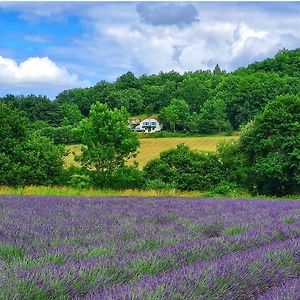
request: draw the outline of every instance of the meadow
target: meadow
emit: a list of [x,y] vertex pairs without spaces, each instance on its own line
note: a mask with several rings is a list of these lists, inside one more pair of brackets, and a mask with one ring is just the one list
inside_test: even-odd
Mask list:
[[[179,144],[183,143],[189,146],[192,150],[203,151],[207,152],[216,151],[218,144],[222,141],[236,140],[239,136],[231,136],[211,135],[213,136],[195,137],[181,137],[159,138],[144,138],[140,139],[140,145],[137,156],[134,158],[129,160],[129,165],[136,161],[138,162],[140,167],[143,167],[146,163],[152,159],[157,158],[161,152],[174,148]],[[66,163],[68,166],[73,165],[78,165],[78,163],[74,162],[74,157],[73,152],[79,156],[82,145],[68,145],[65,150],[69,150],[69,154],[66,158]]]
[[32,196],[0,196],[0,299],[244,299],[299,299],[300,257],[300,202],[285,200],[263,200],[161,197],[69,197]]

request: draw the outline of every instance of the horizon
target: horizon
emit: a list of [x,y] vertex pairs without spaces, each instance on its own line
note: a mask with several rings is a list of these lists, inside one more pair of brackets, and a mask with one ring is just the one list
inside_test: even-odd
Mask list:
[[251,63],[272,57],[283,48],[293,50],[300,47],[300,35],[297,31],[300,21],[300,3],[294,2],[141,2],[46,2],[16,3],[0,2],[0,26],[2,33],[0,48],[0,97],[8,94],[19,95],[35,94],[44,95],[52,99],[60,92],[67,89],[93,86],[102,80],[111,82],[121,75],[129,71],[138,76],[173,71],[181,73],[199,70],[212,70],[216,64],[228,72],[244,67]]

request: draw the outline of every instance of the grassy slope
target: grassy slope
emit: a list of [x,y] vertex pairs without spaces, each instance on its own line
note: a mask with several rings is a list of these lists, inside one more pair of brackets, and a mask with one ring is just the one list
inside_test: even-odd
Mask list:
[[[132,163],[135,159],[139,164],[141,168],[150,160],[159,157],[159,153],[175,147],[180,143],[184,143],[194,150],[203,151],[215,151],[218,143],[220,143],[220,141],[237,139],[237,136],[207,136],[203,137],[189,137],[167,138],[150,138],[140,139],[141,145],[139,149],[139,152],[136,158],[130,160],[129,163]],[[81,145],[70,145],[65,148],[71,152],[66,159],[66,165],[77,165],[74,161],[74,155],[71,153],[74,152],[78,155],[80,153]]]

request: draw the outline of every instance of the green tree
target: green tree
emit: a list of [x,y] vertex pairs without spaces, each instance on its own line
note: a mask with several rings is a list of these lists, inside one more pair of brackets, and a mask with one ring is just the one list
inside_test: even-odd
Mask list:
[[189,107],[187,103],[183,100],[175,99],[173,99],[170,104],[169,106],[165,107],[162,109],[160,115],[159,113],[159,118],[164,125],[168,126],[175,132],[178,128],[182,130],[183,129],[184,129],[189,117]]
[[65,126],[66,126],[70,125],[74,127],[77,126],[83,117],[77,105],[72,103],[64,103],[61,107],[64,113],[64,118],[62,124],[60,125]]
[[199,132],[206,133],[214,133],[223,132],[227,131],[228,132],[232,130],[232,128],[227,116],[226,105],[224,101],[220,99],[212,99],[207,101],[206,101],[200,111],[198,125],[199,123]]
[[206,100],[209,99],[210,90],[209,85],[210,87],[210,82],[206,80],[205,80],[201,74],[197,76],[189,76],[185,78],[182,82],[179,87],[179,97],[187,102],[190,108],[191,112],[198,112],[201,107]]
[[142,97],[139,91],[135,89],[131,88],[127,89],[119,90],[112,90],[105,100],[105,104],[106,102],[110,108],[119,108],[124,107],[129,113],[134,114],[138,114],[142,112],[143,102]]
[[118,78],[117,79],[115,83],[118,90],[119,89],[124,89],[137,88],[139,87],[139,83],[138,80],[132,72],[128,72],[122,75]]
[[34,185],[42,185],[59,184],[59,180],[63,169],[64,162],[63,158],[65,154],[63,147],[55,146],[52,140],[31,133],[28,120],[22,113],[10,106],[0,102],[0,125],[1,129],[0,134],[0,184],[13,186]]
[[26,117],[31,121],[35,121],[39,120],[44,121],[53,126],[58,126],[61,124],[63,117],[63,112],[59,105],[55,102],[51,101],[51,100],[44,96],[37,96],[33,95],[23,96],[16,96],[8,95],[2,99],[6,103],[8,103],[17,109],[23,112]]
[[240,151],[244,156],[244,163],[248,169],[248,176],[247,180],[248,186],[252,192],[263,194],[284,195],[300,192],[300,96],[287,95],[278,97],[267,105],[264,111],[255,118],[247,127],[242,135],[238,146]]
[[82,154],[76,158],[81,162],[84,167],[91,170],[95,169],[97,174],[101,176],[106,177],[114,173],[116,170],[124,165],[125,160],[135,155],[139,142],[136,134],[132,132],[128,125],[128,120],[129,116],[127,112],[124,108],[120,109],[111,109],[105,104],[97,102],[91,106],[91,110],[88,118],[82,120],[79,126],[79,130],[84,147],[82,149]]
[[238,73],[225,77],[216,89],[216,98],[223,100],[226,103],[228,116],[233,128],[238,129],[240,125],[245,125],[264,109],[267,103],[279,95],[298,92],[300,88],[299,81],[291,80],[285,77],[281,77],[277,74],[273,73],[257,72],[259,73],[248,74]]

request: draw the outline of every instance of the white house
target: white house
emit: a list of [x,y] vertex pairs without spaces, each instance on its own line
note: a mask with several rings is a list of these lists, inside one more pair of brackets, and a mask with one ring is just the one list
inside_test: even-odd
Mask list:
[[157,119],[154,117],[149,117],[141,121],[139,125],[135,127],[134,131],[139,132],[157,132],[161,131],[162,127],[159,123]]

